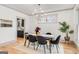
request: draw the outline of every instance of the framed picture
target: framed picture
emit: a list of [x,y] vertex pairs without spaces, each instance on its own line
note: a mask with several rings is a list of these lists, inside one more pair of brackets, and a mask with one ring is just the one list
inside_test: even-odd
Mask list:
[[0,27],[12,27],[12,20],[10,20],[0,19]]

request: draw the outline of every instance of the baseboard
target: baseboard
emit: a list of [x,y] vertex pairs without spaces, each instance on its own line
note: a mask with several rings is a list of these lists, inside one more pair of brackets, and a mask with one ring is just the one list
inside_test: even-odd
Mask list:
[[[73,41],[69,41],[69,43],[75,45],[77,48],[77,44]],[[62,40],[61,43],[65,43],[65,40]]]
[[73,41],[74,44],[76,48],[79,48],[78,44],[77,44]]
[[16,40],[10,40],[12,41],[3,42],[5,43],[0,43],[0,46],[3,46],[12,44],[16,43]]

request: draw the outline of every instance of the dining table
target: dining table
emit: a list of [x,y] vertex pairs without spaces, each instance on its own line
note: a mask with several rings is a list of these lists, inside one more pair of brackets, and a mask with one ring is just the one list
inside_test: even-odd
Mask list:
[[[28,37],[28,35],[38,36],[42,36],[46,38],[47,38],[47,40],[49,48],[50,54],[51,52],[51,45],[50,40],[55,40],[55,36],[52,34],[53,35],[43,34],[38,35],[34,34],[26,34],[25,37]],[[27,39],[25,39],[24,46],[26,46],[26,43]]]

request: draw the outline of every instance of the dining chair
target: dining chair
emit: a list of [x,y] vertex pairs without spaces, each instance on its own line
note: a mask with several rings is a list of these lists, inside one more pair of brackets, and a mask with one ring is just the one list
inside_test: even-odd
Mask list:
[[45,33],[48,35],[52,35],[53,34],[49,32]]
[[26,33],[25,32],[25,37],[24,46],[26,46],[26,42],[29,38],[28,35],[30,34]]
[[47,46],[47,40],[46,42],[47,39],[45,37],[41,36],[37,36],[37,40],[38,42],[36,50],[38,50],[39,45],[43,45],[44,48],[44,53],[46,53],[46,51],[45,48],[46,49],[45,46],[46,44]]
[[[52,33],[48,32],[47,31],[46,35],[52,35]],[[52,38],[48,38],[47,40],[51,39],[52,41]]]
[[36,37],[32,35],[28,35],[29,39],[28,40],[28,44],[27,48],[28,46],[29,48],[30,42],[34,44],[34,51],[35,49],[35,42],[37,42]]
[[61,35],[58,35],[56,39],[57,40],[50,40],[50,54],[51,52],[51,47],[53,43],[53,47],[55,44],[57,51],[57,53],[59,53],[58,49],[59,45],[58,46]]

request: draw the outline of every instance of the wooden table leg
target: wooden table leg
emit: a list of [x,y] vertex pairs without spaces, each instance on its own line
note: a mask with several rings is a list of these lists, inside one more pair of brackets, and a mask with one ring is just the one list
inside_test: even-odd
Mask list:
[[27,40],[25,38],[24,46],[26,46],[26,42]]

